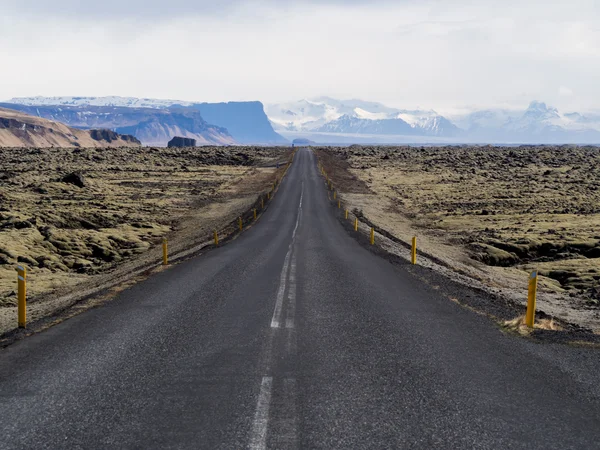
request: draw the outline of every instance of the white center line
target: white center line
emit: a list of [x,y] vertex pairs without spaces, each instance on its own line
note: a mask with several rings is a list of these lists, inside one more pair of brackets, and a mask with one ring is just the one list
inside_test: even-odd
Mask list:
[[255,414],[253,428],[249,448],[252,450],[261,450],[266,449],[268,425],[270,403],[271,399],[272,383],[272,377],[263,377],[260,390],[257,406]]
[[283,306],[283,302],[286,285],[287,274],[291,255],[296,236],[296,234],[299,224],[302,210],[303,188],[304,183],[302,183],[302,187],[296,223],[292,235],[292,240],[290,244],[285,258],[280,277],[280,283],[277,295],[275,307],[271,323],[271,328],[279,328],[281,325],[281,315]]
[[289,264],[290,252],[291,248],[286,255],[283,266],[280,278],[280,283],[277,295],[275,307],[271,323],[271,328],[279,328],[280,326],[281,315],[283,303],[284,294],[286,286],[286,280],[287,272]]
[[296,254],[294,251],[290,268],[289,279],[288,302],[288,306],[286,322],[286,328],[294,328],[295,313],[296,305]]

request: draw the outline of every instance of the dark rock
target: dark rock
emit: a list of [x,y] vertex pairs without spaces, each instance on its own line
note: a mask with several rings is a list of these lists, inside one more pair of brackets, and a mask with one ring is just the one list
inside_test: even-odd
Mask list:
[[196,140],[191,138],[180,137],[176,136],[171,139],[168,143],[168,147],[195,147],[196,145]]
[[30,266],[34,267],[38,266],[38,262],[34,259],[26,256],[19,256],[17,259],[18,262],[26,264]]
[[86,182],[82,174],[74,172],[66,175],[60,180],[65,183],[72,184],[81,188],[85,187],[86,186]]
[[93,129],[89,131],[91,138],[97,141],[105,141],[109,143],[119,140],[119,138],[127,142],[131,142],[136,144],[141,145],[141,142],[135,137],[131,135],[124,134],[124,135],[119,134],[111,130],[105,129]]

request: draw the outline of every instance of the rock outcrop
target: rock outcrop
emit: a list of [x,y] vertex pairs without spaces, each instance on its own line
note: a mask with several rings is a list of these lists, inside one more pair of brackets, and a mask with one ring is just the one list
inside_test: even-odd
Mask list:
[[168,142],[168,147],[195,147],[196,145],[196,141],[195,139],[176,136]]
[[111,130],[105,129],[93,129],[89,130],[91,138],[97,141],[105,141],[110,143],[121,140],[137,145],[141,145],[141,142],[135,137],[131,135],[122,135],[115,132]]

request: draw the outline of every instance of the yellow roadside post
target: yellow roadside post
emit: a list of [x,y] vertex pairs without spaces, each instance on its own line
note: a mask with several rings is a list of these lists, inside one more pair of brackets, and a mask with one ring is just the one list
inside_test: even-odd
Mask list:
[[254,220],[258,219],[257,218],[257,210],[255,209],[253,209]]
[[348,216],[349,212],[347,208],[345,211],[345,219],[348,219]]
[[267,192],[267,198],[269,201],[270,197],[270,192]]
[[163,250],[163,265],[168,265],[168,246],[167,239],[165,238],[163,238],[163,242],[162,246]]
[[333,196],[334,201],[337,197],[337,191],[334,191]]
[[412,238],[412,243],[411,258],[411,262],[414,266],[416,264],[417,256],[417,240],[416,236]]
[[215,246],[218,246],[219,242],[219,240],[217,230],[214,230],[213,236],[214,234],[214,240]]
[[264,209],[264,199],[261,195],[261,209]]
[[535,319],[536,301],[537,294],[538,274],[537,270],[534,270],[531,274],[529,278],[528,295],[528,303],[526,317],[526,324],[529,328],[533,328]]
[[354,226],[354,230],[357,231],[358,231],[358,218],[355,218]]
[[18,328],[26,328],[26,268],[22,266],[17,266],[18,280]]
[[341,202],[342,201],[338,200],[338,209],[342,208],[341,207]]
[[372,226],[370,234],[370,241],[371,245],[374,245],[374,240],[375,236],[374,235],[374,229]]
[[239,230],[242,231],[243,231],[243,225],[242,218],[240,217],[238,218],[238,222]]

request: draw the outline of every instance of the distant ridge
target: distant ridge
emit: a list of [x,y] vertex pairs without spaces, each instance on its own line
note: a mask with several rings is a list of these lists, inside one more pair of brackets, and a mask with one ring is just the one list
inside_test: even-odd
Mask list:
[[275,132],[264,111],[263,103],[257,101],[255,102],[202,103],[193,105],[193,107],[198,109],[204,118],[209,122],[227,128],[237,141],[243,143],[268,144],[283,144],[288,142],[284,137]]
[[[35,111],[27,108],[35,107],[41,116],[50,118],[60,116],[69,125],[79,127],[89,127],[92,120],[97,121],[102,119],[114,129],[132,132],[146,144],[165,145],[175,135],[197,139],[199,144],[207,143],[228,145],[233,143],[248,144],[284,144],[289,142],[274,130],[265,113],[263,104],[257,101],[251,102],[204,103],[174,100],[168,100],[128,97],[34,97],[14,98],[5,104],[18,110]],[[196,115],[194,129],[198,129],[199,117],[212,129],[206,132],[188,129],[183,120],[167,119],[167,115]],[[146,115],[154,117],[153,121],[168,122],[164,125],[153,124],[149,130],[143,126],[137,126],[148,121],[138,116],[144,109]],[[227,130],[220,131],[213,128],[222,128]],[[156,130],[162,127],[162,131]]]
[[600,113],[562,113],[540,101],[533,101],[526,109],[520,110],[495,109],[475,111],[465,114],[446,117],[433,110],[415,110],[391,108],[379,103],[360,100],[338,100],[326,97],[267,105],[266,112],[275,130],[289,138],[305,137],[319,142],[338,143],[358,142],[385,143],[417,142],[444,143],[539,143],[561,144],[565,143],[600,144]]
[[26,114],[22,112],[0,107],[0,147],[107,147],[138,146],[142,144],[134,136],[122,135],[106,129],[82,130],[69,127],[62,123],[48,120]]

